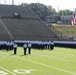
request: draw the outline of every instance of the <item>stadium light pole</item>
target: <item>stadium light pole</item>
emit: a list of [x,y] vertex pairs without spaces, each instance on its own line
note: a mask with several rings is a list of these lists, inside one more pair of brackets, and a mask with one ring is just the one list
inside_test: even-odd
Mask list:
[[14,5],[14,0],[12,0],[12,5]]
[[0,4],[1,4],[1,0],[0,0]]

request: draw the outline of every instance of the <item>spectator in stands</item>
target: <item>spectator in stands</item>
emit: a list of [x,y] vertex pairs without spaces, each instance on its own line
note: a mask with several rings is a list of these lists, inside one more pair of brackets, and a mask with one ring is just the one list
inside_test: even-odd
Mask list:
[[28,46],[28,54],[31,54],[31,47],[32,45],[29,41]]
[[17,51],[17,45],[16,42],[13,46],[14,52],[15,55]]
[[26,43],[23,45],[24,51],[24,55],[26,55],[27,48],[27,44]]

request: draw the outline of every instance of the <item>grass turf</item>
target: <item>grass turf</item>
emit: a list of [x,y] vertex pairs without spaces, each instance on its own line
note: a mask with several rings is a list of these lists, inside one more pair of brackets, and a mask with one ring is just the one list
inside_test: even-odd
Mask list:
[[17,52],[17,54],[16,55],[12,54],[14,53],[12,49],[12,51],[0,50],[0,75],[28,75],[26,74],[31,75],[76,75],[76,50],[74,49],[67,48],[63,48],[55,47],[54,50],[50,51],[52,50],[40,50],[32,49],[32,51],[30,55],[28,55],[28,49],[27,51],[27,55],[24,56],[23,49],[24,48],[18,47]]
[[76,37],[76,25],[72,26],[70,25],[53,25],[58,31],[62,33],[62,36],[69,36]]

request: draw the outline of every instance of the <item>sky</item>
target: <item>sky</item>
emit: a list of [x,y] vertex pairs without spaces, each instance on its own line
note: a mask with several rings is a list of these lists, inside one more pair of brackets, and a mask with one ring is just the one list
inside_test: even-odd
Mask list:
[[[14,4],[17,5],[21,4],[22,3],[29,3],[27,4],[32,3],[41,3],[48,6],[49,5],[50,5],[58,11],[59,10],[65,10],[66,9],[73,10],[73,12],[76,7],[76,0],[14,0]],[[12,0],[0,0],[0,3],[3,4],[12,4]]]

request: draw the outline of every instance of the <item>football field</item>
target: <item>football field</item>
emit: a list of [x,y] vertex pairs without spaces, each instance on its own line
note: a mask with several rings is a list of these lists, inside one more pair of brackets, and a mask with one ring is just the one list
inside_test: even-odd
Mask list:
[[54,50],[50,51],[52,50],[40,50],[32,49],[30,56],[28,53],[28,49],[27,51],[27,55],[24,55],[24,53],[23,48],[19,47],[18,46],[17,53],[16,55],[12,54],[15,52],[13,50],[9,51],[4,50],[0,50],[0,75],[76,75],[76,49],[64,48],[55,47]]

